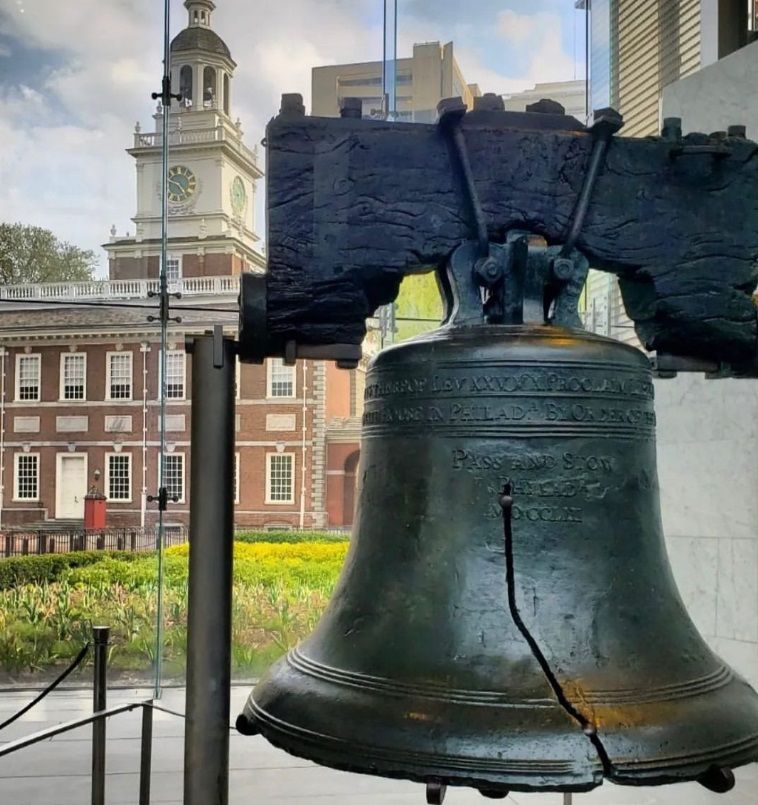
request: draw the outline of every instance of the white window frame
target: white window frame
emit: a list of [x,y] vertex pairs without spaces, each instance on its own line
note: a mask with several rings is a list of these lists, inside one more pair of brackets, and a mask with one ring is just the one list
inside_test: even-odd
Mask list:
[[[115,503],[131,503],[133,498],[133,475],[132,471],[133,463],[131,453],[105,452],[105,492],[107,501]],[[128,475],[128,497],[111,497],[111,457],[123,458],[127,459]]]
[[[276,400],[289,399],[295,399],[297,394],[297,378],[296,365],[289,366],[285,364],[282,358],[270,358],[266,361],[267,369],[267,398]],[[280,369],[285,368],[291,371],[292,383],[292,394],[274,394],[273,386],[275,381],[274,378],[275,369]]]
[[[134,358],[132,350],[125,350],[121,351],[106,351],[106,392],[105,399],[109,401],[124,402],[133,400],[134,390]],[[126,397],[112,397],[112,367],[111,362],[113,356],[128,357],[129,367],[129,395]]]
[[[173,254],[169,253],[166,257],[166,274],[167,282],[179,282],[183,276],[182,254]],[[177,268],[177,272],[176,276],[171,276],[169,273],[169,262],[176,262]]]
[[[180,355],[182,359],[181,363],[182,369],[182,396],[170,396],[166,388],[166,400],[169,401],[187,400],[187,353],[183,350],[167,350],[166,355],[166,366],[168,369],[168,363],[171,355]],[[163,362],[159,353],[159,384],[164,383],[161,370],[163,366]],[[160,386],[159,391],[160,394]]]
[[235,453],[234,475],[233,479],[234,497],[234,504],[240,504],[240,475],[241,461],[240,452]]
[[[41,465],[40,453],[36,452],[17,452],[14,456],[13,498],[14,501],[20,502],[39,501],[40,497],[41,471],[40,470]],[[29,457],[36,458],[36,480],[37,494],[33,497],[20,497],[19,490],[19,464],[22,457]]]
[[235,397],[237,400],[241,399],[241,360],[237,360],[235,363]]
[[[87,352],[62,352],[60,358],[59,385],[59,401],[69,403],[83,402],[87,400]],[[66,364],[71,357],[83,359],[83,365],[82,388],[83,396],[79,397],[69,398],[65,397],[66,378],[65,371]]]
[[[41,399],[41,353],[17,353],[16,358],[15,381],[15,400],[18,402],[39,402]],[[21,384],[21,367],[22,359],[35,359],[37,364],[37,396],[34,398],[26,398],[22,399],[20,396]]]
[[[164,457],[164,467],[173,459],[181,459],[182,476],[181,493],[176,503],[186,503],[186,487],[187,483],[186,462],[186,454],[183,452],[175,452],[173,453],[166,453]],[[163,482],[163,486],[166,487],[169,500],[171,500],[171,495],[173,490],[169,490],[166,484],[166,478],[164,473]]]
[[[295,454],[290,452],[274,452],[266,454],[265,493],[265,503],[271,505],[293,505],[295,501],[295,473],[296,469],[295,458]],[[272,459],[288,457],[290,459],[291,471],[291,493],[289,499],[285,500],[273,500],[271,496],[271,491]]]

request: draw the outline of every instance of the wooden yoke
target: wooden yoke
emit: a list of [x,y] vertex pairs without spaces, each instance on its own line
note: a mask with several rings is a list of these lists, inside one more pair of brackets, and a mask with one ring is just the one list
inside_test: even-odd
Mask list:
[[[463,241],[478,237],[448,138],[441,126],[357,119],[348,115],[338,119],[305,116],[299,96],[284,96],[282,111],[267,125],[268,255],[264,313],[260,298],[258,322],[266,324],[265,355],[291,353],[330,345],[357,346],[365,336],[365,319],[395,298],[404,275],[437,269]],[[614,137],[606,150],[575,245],[593,267],[618,275],[625,305],[647,349],[728,365],[738,372],[750,372],[756,361],[758,326],[753,294],[758,278],[758,145],[744,138],[744,128],[732,127],[727,134],[685,136],[671,120],[661,136],[642,139]],[[594,133],[569,116],[537,112],[515,113],[478,108],[460,120],[475,190],[490,243],[504,243],[510,230],[524,230],[544,237],[550,245],[565,244],[592,155]]]

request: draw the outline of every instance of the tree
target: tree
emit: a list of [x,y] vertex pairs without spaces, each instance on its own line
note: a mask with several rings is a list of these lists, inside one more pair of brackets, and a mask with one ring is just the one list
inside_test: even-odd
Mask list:
[[437,328],[442,318],[443,306],[442,301],[434,273],[407,276],[403,279],[396,302],[395,312],[397,331],[394,341],[400,341]]
[[91,279],[96,265],[96,259],[92,250],[84,250],[65,242],[58,240],[53,233],[44,228],[16,223],[12,224],[2,223],[0,227],[0,284],[13,284],[67,281],[85,281]]

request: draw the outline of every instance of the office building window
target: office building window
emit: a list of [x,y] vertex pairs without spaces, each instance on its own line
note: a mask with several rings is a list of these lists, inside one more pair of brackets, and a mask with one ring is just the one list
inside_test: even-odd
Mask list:
[[268,370],[268,389],[267,396],[279,398],[293,398],[295,395],[295,367],[286,365],[281,358],[273,358],[268,360],[267,364]]
[[113,501],[131,501],[131,454],[107,454],[107,470],[106,487],[108,500]]
[[39,500],[39,454],[27,453],[20,453],[15,456],[14,498],[17,500]]
[[266,481],[266,503],[281,503],[290,504],[294,502],[294,454],[281,453],[267,455]]
[[115,400],[130,400],[132,396],[132,352],[108,352],[107,357],[107,389],[108,399]]
[[41,372],[41,358],[39,354],[25,354],[17,356],[16,369],[16,399],[19,401],[40,401]]
[[86,396],[86,353],[63,353],[61,357],[61,368],[60,399],[65,400],[84,400]]

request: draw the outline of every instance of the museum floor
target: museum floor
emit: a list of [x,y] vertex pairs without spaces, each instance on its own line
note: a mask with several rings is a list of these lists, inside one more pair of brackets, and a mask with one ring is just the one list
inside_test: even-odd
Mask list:
[[[327,770],[290,756],[269,746],[260,738],[244,738],[233,732],[231,740],[230,805],[424,805],[424,788],[413,784]],[[81,805],[89,801],[90,730],[89,726],[0,759],[0,803],[18,805]],[[572,805],[758,805],[758,764],[737,771],[737,787],[727,795],[718,796],[694,784],[654,789],[635,789],[606,785],[590,794],[574,795]],[[140,713],[136,711],[116,717],[109,722],[106,798],[108,805],[137,805],[138,785]],[[183,722],[174,716],[155,712],[151,803],[180,805],[182,798]],[[78,691],[55,693],[2,733],[3,742],[90,712],[91,692]],[[562,805],[562,794],[515,794],[505,801],[506,805]],[[15,712],[32,697],[28,692],[5,692],[0,695],[0,722]],[[484,805],[488,802],[473,791],[449,790],[445,805]],[[145,699],[150,693],[135,689],[110,692],[109,705]],[[161,704],[181,712],[184,707],[184,689],[167,689]],[[232,713],[236,713],[243,703],[249,688],[240,686],[232,689]]]

